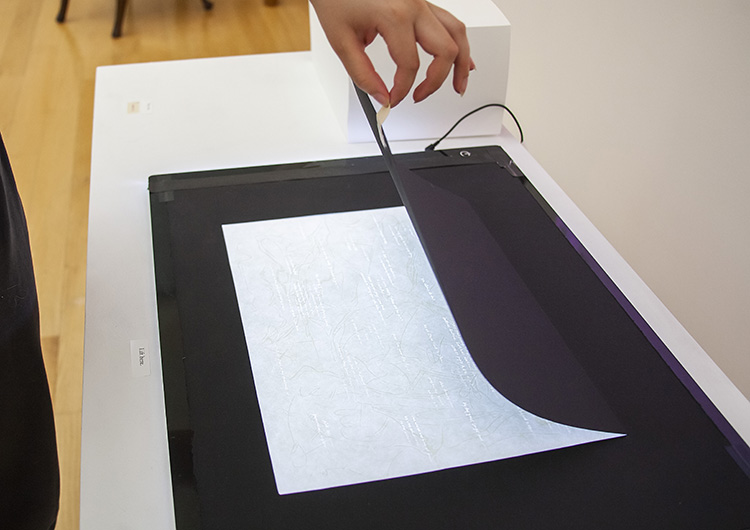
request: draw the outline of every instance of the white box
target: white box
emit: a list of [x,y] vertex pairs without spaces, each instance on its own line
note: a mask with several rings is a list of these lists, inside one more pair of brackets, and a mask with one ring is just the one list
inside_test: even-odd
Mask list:
[[[510,45],[510,24],[498,7],[490,0],[433,0],[433,3],[449,11],[466,25],[471,51],[477,69],[471,73],[467,90],[462,98],[453,89],[451,79],[452,71],[442,88],[424,101],[414,105],[411,94],[391,112],[384,128],[389,140],[438,139],[463,115],[487,103],[504,103],[506,98]],[[328,42],[312,6],[310,16],[312,57],[322,85],[329,97],[331,106],[342,128],[350,142],[374,141],[346,71]],[[478,113],[467,119],[450,136],[498,135],[501,131],[502,109],[496,108]],[[382,38],[378,37],[366,50],[376,69],[390,89],[395,68]],[[420,69],[415,86],[424,79],[425,71],[431,57],[420,49]]]

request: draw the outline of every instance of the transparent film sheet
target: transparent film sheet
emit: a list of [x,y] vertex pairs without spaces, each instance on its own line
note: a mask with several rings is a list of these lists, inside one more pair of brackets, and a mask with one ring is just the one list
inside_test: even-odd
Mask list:
[[278,492],[288,494],[412,475],[561,448],[621,436],[567,426],[534,416],[505,399],[480,373],[466,348],[404,207],[399,207],[224,225],[223,230],[245,334],[252,371]]

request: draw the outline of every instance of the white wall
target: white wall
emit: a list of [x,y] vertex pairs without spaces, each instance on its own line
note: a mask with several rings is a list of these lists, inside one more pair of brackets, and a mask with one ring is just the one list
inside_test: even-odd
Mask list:
[[537,0],[494,0],[511,22],[511,64],[507,102],[523,124],[527,148],[573,199],[746,396],[750,397],[750,0],[570,0],[565,2]]

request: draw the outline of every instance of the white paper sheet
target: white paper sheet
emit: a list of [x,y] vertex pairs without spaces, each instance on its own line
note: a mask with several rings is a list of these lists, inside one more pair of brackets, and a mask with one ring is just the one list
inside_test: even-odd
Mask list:
[[611,438],[619,435],[575,428],[541,419],[515,406],[495,390],[479,372],[465,346],[405,210],[401,207],[227,225],[223,227],[254,379],[278,491],[287,494],[404,476],[517,456]]

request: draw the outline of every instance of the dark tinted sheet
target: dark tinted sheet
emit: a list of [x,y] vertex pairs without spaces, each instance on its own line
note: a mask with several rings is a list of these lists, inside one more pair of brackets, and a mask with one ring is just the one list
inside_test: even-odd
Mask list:
[[[510,159],[497,147],[472,150],[469,158],[456,151],[400,155],[398,160],[447,200],[434,222],[443,222],[431,259],[457,322],[478,365],[498,390],[521,406],[550,419],[595,428],[621,427],[625,438],[513,459],[386,481],[285,496],[277,495],[221,230],[222,224],[309,214],[393,206],[401,202],[380,158],[154,177],[151,181],[157,288],[168,425],[178,528],[634,528],[743,528],[750,525],[750,481],[726,448],[744,449],[723,422],[720,431],[669,366],[670,356],[659,343],[652,344],[601,280],[566,238],[564,229],[524,180],[505,171]],[[487,354],[497,342],[518,345],[499,356]],[[500,275],[487,274],[488,262],[506,267]],[[459,220],[445,208],[463,212]],[[530,323],[520,317],[531,314],[537,321]]]

